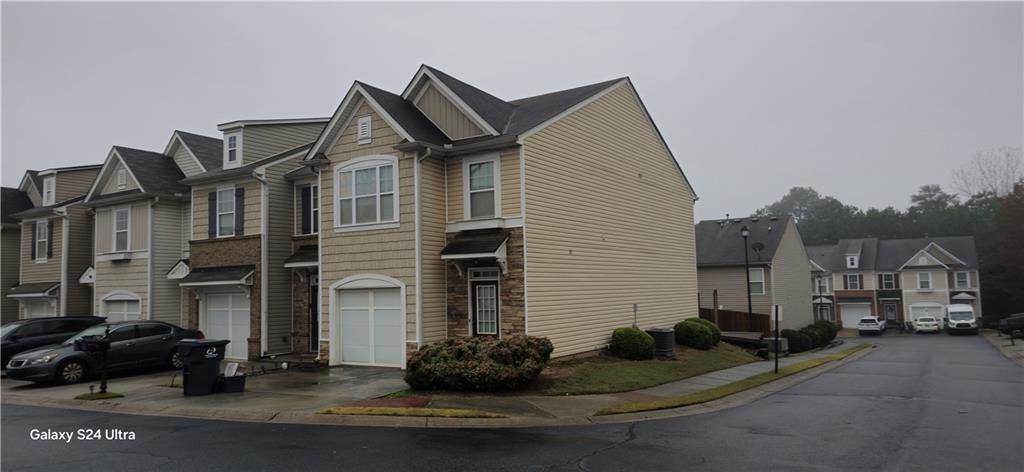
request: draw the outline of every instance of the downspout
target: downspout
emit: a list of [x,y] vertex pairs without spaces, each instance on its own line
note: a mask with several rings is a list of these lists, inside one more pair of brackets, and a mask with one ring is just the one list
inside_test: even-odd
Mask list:
[[267,355],[268,351],[268,322],[267,317],[268,287],[267,288],[268,278],[267,262],[268,256],[268,243],[267,239],[268,223],[268,197],[269,189],[265,177],[257,172],[253,172],[252,176],[260,183],[260,203],[261,215],[260,238],[260,324],[261,331],[260,336],[260,343],[261,357]]
[[68,250],[69,228],[69,220],[66,209],[55,211],[61,218],[62,223],[61,260],[61,271],[59,311],[59,316],[67,316],[67,288],[69,279],[68,274]]
[[416,257],[415,261],[416,281],[417,286],[416,293],[416,335],[417,349],[423,344],[423,314],[422,310],[423,302],[423,283],[422,279],[423,275],[422,270],[423,265],[422,246],[422,207],[421,202],[422,198],[421,167],[421,163],[427,159],[432,155],[432,149],[428,147],[425,151],[422,156],[415,156],[414,175],[415,225],[415,247]]
[[158,196],[150,200],[148,219],[148,248],[149,256],[147,259],[147,299],[147,319],[153,320],[153,296],[152,287],[154,278],[152,269],[155,256],[155,250],[153,224],[154,213],[156,204],[160,201]]

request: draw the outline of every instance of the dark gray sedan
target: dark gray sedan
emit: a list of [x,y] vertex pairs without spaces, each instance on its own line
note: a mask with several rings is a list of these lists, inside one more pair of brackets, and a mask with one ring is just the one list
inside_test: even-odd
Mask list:
[[101,355],[75,350],[74,342],[86,336],[106,335],[110,342],[110,348],[107,354],[108,371],[112,372],[145,367],[164,367],[178,369],[182,368],[182,361],[177,352],[176,343],[181,339],[203,337],[199,331],[185,329],[165,322],[141,320],[99,324],[82,331],[63,342],[21,353],[13,357],[7,366],[8,378],[44,383],[75,383],[100,372],[101,364]]

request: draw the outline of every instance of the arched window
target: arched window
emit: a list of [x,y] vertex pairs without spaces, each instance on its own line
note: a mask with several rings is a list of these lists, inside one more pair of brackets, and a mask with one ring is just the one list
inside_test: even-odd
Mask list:
[[358,230],[397,226],[399,220],[398,157],[385,155],[374,155],[357,158],[338,165],[334,169],[335,228]]

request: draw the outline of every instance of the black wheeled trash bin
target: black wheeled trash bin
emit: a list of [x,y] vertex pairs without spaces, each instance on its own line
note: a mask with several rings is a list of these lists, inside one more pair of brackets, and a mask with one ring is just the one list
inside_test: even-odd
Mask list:
[[183,339],[177,343],[177,349],[184,363],[183,370],[183,392],[185,396],[206,395],[215,393],[220,367],[220,362],[224,357],[228,340],[215,340]]

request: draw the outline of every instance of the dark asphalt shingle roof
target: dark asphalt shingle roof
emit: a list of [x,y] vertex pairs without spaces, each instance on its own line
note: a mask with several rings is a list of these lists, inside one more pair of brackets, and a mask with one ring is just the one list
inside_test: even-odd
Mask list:
[[222,167],[223,159],[223,139],[215,138],[177,130],[176,132],[184,143],[202,164],[206,171],[213,171]]
[[154,152],[118,146],[113,147],[146,193],[158,195],[183,195],[189,193],[189,187],[178,182],[185,177],[173,159],[163,154]]
[[395,94],[358,81],[365,91],[408,133],[412,136],[413,140],[439,144],[451,142],[446,135],[429,120],[410,102]]
[[[852,272],[857,270],[846,268],[846,255],[856,253],[860,248],[860,266],[858,270],[871,271],[896,271],[920,251],[928,247],[930,243],[934,243],[965,263],[964,265],[946,263],[952,268],[959,267],[974,269],[978,268],[978,260],[973,236],[957,236],[955,237],[918,238],[888,240],[880,240],[876,238],[844,239],[833,245],[812,246],[807,248],[808,256],[827,271],[836,272]],[[942,251],[934,249],[928,252],[943,261],[952,262]]]
[[[791,217],[787,215],[773,219],[769,217],[702,221],[697,224],[695,230],[697,261],[697,266],[731,266],[744,264],[744,245],[740,230],[745,226],[751,231],[748,239],[749,249],[749,259],[751,264],[768,264],[774,257],[784,232],[788,225]],[[765,246],[761,251],[754,251],[753,247],[757,242]]]
[[301,263],[318,262],[319,258],[318,257],[319,253],[318,249],[318,245],[302,245],[295,252],[284,261],[285,264]]
[[61,207],[84,200],[86,196],[85,195],[81,195],[53,204],[54,205],[36,207],[13,214],[11,216],[18,219],[22,219],[40,216],[47,216],[53,214],[54,210]]
[[472,230],[459,232],[445,247],[440,254],[445,255],[458,255],[484,253],[492,253],[498,249],[508,238],[508,232],[503,229],[485,229],[483,230]]
[[216,267],[206,268],[193,268],[188,275],[181,279],[179,283],[184,284],[192,283],[215,282],[224,282],[237,281],[241,279],[254,271],[254,265],[246,265],[244,266]]
[[41,179],[39,176],[39,171],[35,170],[27,170],[26,174],[35,187],[37,191],[41,194],[42,190],[42,184]]
[[226,169],[221,168],[181,179],[180,183],[184,185],[192,185],[205,182],[250,176],[255,168],[259,167],[292,154],[299,153],[312,147],[313,143],[311,142],[294,148],[286,150],[276,154],[236,168]]
[[2,187],[2,193],[0,193],[0,213],[2,213],[0,220],[3,224],[18,224],[17,220],[10,215],[27,210],[34,206],[26,193],[16,188]]
[[435,68],[424,65],[430,72],[482,118],[496,130],[500,132],[505,128],[516,106],[463,82]]
[[46,293],[54,289],[60,285],[60,281],[55,281],[51,282],[38,282],[21,284],[12,288],[8,291],[8,295],[18,295],[40,293]]
[[836,245],[818,245],[816,246],[809,246],[805,247],[809,259],[820,266],[827,271],[831,271],[830,267],[832,266],[831,259]]

